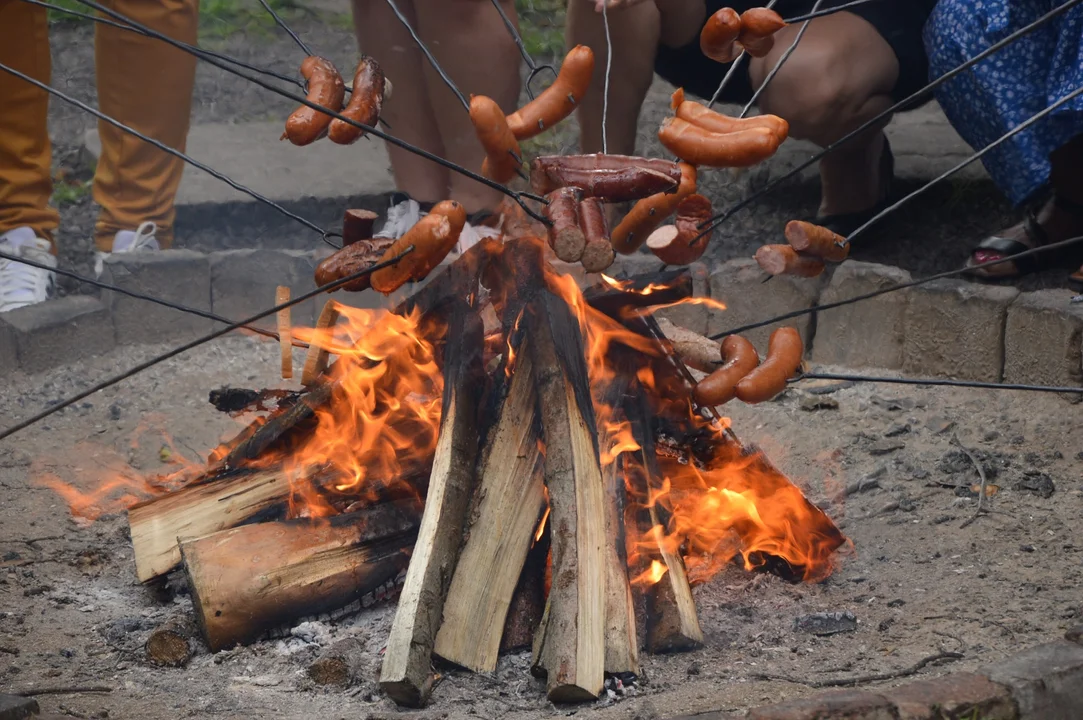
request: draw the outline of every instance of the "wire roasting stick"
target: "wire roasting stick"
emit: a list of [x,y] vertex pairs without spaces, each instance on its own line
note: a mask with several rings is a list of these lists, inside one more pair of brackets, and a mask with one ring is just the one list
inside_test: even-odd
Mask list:
[[543,71],[548,69],[556,77],[558,71],[550,64],[537,65],[527,50],[521,36],[501,5],[499,0],[491,0],[519,51],[530,70],[526,84],[526,91],[529,98],[534,101],[535,97],[531,85],[535,77]]
[[338,288],[385,267],[392,266],[415,250],[412,244],[397,256],[387,261],[379,263],[323,286],[297,296],[286,302],[268,309],[241,321],[233,323],[148,360],[122,373],[100,382],[89,388],[59,402],[43,411],[0,432],[1,441],[65,408],[111,386],[119,383],[143,371],[235,330],[240,329],[318,295]]
[[1057,7],[1036,20],[1005,37],[977,55],[961,64],[899,102],[886,109],[851,132],[827,146],[790,171],[772,181],[760,190],[703,223],[700,227],[704,235],[717,227],[730,217],[766,195],[782,184],[796,176],[815,163],[828,153],[859,135],[900,109],[912,103],[963,72],[1007,46],[1016,40],[1030,33],[1076,6],[1083,0],[1068,0],[1064,4]]
[[287,33],[307,56],[311,56],[314,54],[304,41],[294,32],[268,3],[267,0],[259,0],[260,4],[264,7],[271,16],[277,25]]
[[[294,77],[289,76],[270,69],[256,66],[230,56],[200,47],[177,41],[185,46],[186,50],[194,54],[210,56],[231,63],[248,70],[269,76],[294,85],[303,89],[303,82]],[[26,3],[119,29],[137,33],[144,36],[153,37],[147,33],[133,26],[75,10],[67,7],[46,2],[42,0],[20,0]]]
[[[361,129],[383,140],[494,189],[511,198],[532,218],[547,225],[549,220],[522,201],[524,197],[542,204],[548,204],[546,199],[530,192],[514,191],[507,187],[468,169],[382,131],[349,118],[336,111],[313,102],[302,96],[275,86],[259,78],[248,75],[213,58],[202,58],[208,63],[232,73],[276,94],[323,113],[350,125]],[[102,5],[94,0],[75,0],[81,4],[142,29],[150,36],[187,51],[183,45],[172,39],[132,20]]]
[[1083,242],[1083,236],[1078,236],[1050,244],[1036,247],[1026,251],[967,267],[958,268],[922,278],[893,285],[841,300],[817,305],[792,311],[764,320],[744,325],[710,336],[714,340],[760,328],[779,322],[818,312],[848,305],[889,293],[960,275],[976,269],[989,267],[1046,252],[1054,251]]
[[602,127],[601,126],[602,138],[602,154],[608,154],[607,131],[607,121],[610,79],[612,64],[612,45],[607,10],[607,3],[603,3],[602,8],[602,16],[606,39],[607,53],[607,59],[604,79],[603,98]]
[[[8,254],[0,251],[0,259],[8,260],[55,273],[101,289],[119,293],[137,299],[146,301],[185,313],[232,325],[235,321],[213,313],[130,290],[79,274],[65,269],[52,267],[23,257]],[[255,326],[245,326],[244,329],[260,335],[278,340],[278,333]],[[294,347],[307,348],[310,344],[294,339],[292,343]]]
[[1083,394],[1083,387],[1067,387],[957,380],[947,379],[852,375],[846,374],[810,372],[803,373],[796,377],[789,380],[791,384],[806,380],[830,380],[894,384],[940,386],[985,389],[1010,390],[1055,393],[1064,393]]
[[314,223],[294,213],[259,193],[239,183],[211,167],[132,128],[49,85],[41,82],[0,62],[0,70],[15,76],[93,115],[99,119],[150,144],[159,149],[190,164],[224,182],[233,188],[250,196],[320,234],[323,240],[333,247],[338,247],[327,238],[338,235],[323,229]]
[[790,18],[785,19],[786,24],[792,24],[830,15],[872,2],[884,2],[884,0],[853,0],[850,2],[821,10],[815,7],[808,13]]

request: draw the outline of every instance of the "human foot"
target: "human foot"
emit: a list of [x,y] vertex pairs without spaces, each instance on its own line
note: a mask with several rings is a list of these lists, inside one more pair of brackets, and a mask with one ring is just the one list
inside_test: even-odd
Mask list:
[[1081,254],[1081,249],[1071,248],[1034,255],[985,267],[977,267],[995,261],[1039,247],[1083,235],[1083,204],[1056,195],[1036,213],[1029,211],[1023,221],[982,241],[972,253],[966,265],[973,276],[991,279],[1011,278],[1078,260]]
[[161,249],[156,237],[157,227],[155,223],[146,220],[138,226],[135,231],[125,230],[119,231],[114,235],[111,252],[95,252],[95,274],[98,279],[103,273],[105,260],[112,254],[126,254],[134,252],[157,251]]
[[846,238],[887,206],[894,177],[894,157],[886,137],[882,133],[879,140],[873,143],[864,153],[839,155],[828,154],[821,162],[822,201],[815,223],[829,229]]

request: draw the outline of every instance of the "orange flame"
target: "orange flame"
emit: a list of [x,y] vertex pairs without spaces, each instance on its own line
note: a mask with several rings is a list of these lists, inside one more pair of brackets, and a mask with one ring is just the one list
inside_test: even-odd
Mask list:
[[648,569],[635,578],[630,581],[633,586],[649,586],[658,583],[668,571],[668,566],[657,560],[652,560]]

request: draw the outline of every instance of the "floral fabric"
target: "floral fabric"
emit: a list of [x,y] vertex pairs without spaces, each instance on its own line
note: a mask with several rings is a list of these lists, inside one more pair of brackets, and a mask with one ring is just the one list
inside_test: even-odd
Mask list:
[[[938,88],[936,96],[951,123],[969,145],[979,150],[1083,85],[1083,3],[1019,39]],[[930,78],[939,77],[1062,4],[1063,0],[940,0],[925,27],[924,36],[930,67]],[[1077,134],[1083,133],[1083,96],[1074,98],[1040,121],[993,149],[981,159],[993,180],[1013,203],[1023,204],[1045,186],[1049,177],[1049,154]]]

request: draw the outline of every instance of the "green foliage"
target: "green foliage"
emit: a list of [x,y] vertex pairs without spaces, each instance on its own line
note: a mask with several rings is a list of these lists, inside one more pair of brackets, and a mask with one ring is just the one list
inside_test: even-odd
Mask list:
[[[274,20],[257,0],[200,0],[200,36],[221,39],[239,33],[249,33],[264,37],[269,36],[275,27]],[[293,0],[268,0],[268,5],[288,22],[303,7]]]
[[519,19],[520,30],[526,50],[540,62],[562,57],[564,50],[564,40],[565,0],[516,0],[515,4]]
[[54,206],[59,207],[76,203],[90,195],[92,187],[92,180],[87,180],[83,181],[77,180],[59,180],[54,183],[53,193],[51,201]]

